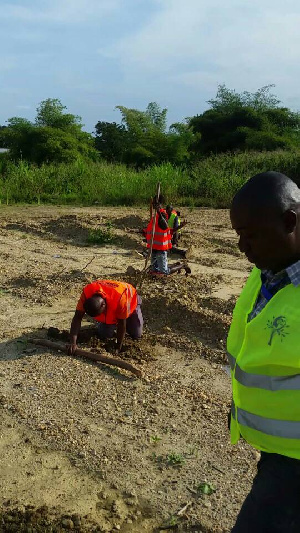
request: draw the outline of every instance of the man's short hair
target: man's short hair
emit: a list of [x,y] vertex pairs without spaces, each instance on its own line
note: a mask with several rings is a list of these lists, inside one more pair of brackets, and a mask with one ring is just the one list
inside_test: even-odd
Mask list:
[[294,209],[300,205],[300,190],[295,182],[285,175],[278,172],[270,171],[257,174],[248,180],[240,189],[233,198],[232,206],[233,208],[239,204],[246,205],[258,208],[270,208],[276,210],[280,213],[290,209]]
[[94,294],[93,296],[85,300],[83,306],[87,314],[92,317],[97,316],[101,313],[100,312],[101,300],[103,300],[103,297],[99,294]]

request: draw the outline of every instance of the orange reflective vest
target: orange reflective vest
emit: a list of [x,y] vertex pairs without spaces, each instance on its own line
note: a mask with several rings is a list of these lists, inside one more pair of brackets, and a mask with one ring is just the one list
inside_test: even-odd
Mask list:
[[97,280],[84,287],[83,292],[86,299],[90,298],[95,294],[99,294],[106,300],[106,311],[98,316],[93,317],[96,321],[108,324],[116,324],[120,318],[121,319],[128,318],[135,310],[137,306],[137,292],[135,288],[128,283],[116,281],[117,280]]
[[[163,230],[159,227],[158,222],[158,213],[156,213],[155,228],[154,232],[153,247],[154,250],[160,250],[164,251],[168,250],[172,248],[171,237],[171,232],[169,226],[167,229]],[[150,248],[151,244],[152,235],[153,221],[153,217],[152,217],[146,229],[147,248]],[[167,220],[167,214],[164,209],[160,209],[160,212],[164,214]]]

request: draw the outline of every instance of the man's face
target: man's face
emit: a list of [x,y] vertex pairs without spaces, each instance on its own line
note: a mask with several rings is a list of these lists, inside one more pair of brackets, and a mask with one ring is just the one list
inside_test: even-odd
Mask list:
[[272,210],[252,209],[249,206],[235,206],[231,211],[231,219],[232,225],[239,237],[239,241],[238,245],[241,252],[244,253],[250,262],[255,264],[260,269],[268,269],[277,272],[290,264],[289,261],[293,253],[291,232],[287,227],[284,216]]

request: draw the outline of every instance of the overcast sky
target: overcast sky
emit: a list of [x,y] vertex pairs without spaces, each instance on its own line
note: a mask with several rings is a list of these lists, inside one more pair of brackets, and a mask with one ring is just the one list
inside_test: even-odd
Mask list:
[[224,83],[231,89],[254,91],[261,86],[274,83],[276,87],[274,91],[285,105],[295,110],[300,109],[299,76],[300,36],[300,3],[296,0],[156,0],[12,0],[0,0],[0,125],[10,117],[19,115],[33,120],[38,103],[47,98],[59,98],[71,113],[81,115],[87,131],[92,131],[97,120],[120,121],[120,112],[114,109],[117,104],[144,110],[149,101],[156,101],[163,107],[168,107],[168,123],[182,120],[205,110],[207,100],[215,96],[218,84]]

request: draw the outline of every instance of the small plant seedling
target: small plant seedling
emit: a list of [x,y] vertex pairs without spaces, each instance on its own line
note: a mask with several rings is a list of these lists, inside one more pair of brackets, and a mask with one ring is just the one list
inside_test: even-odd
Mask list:
[[154,436],[150,436],[150,439],[151,441],[154,445],[159,444],[157,443],[163,439],[161,437],[157,435],[152,435]]
[[209,495],[210,495],[216,491],[216,489],[213,484],[212,484],[209,482],[203,482],[199,484],[196,487],[197,492],[202,494]]
[[0,289],[0,296],[4,296],[4,295],[9,293],[9,291],[5,289]]
[[152,460],[156,461],[156,462],[161,470],[164,467],[172,467],[177,468],[182,467],[185,463],[185,456],[182,454],[178,454],[174,452],[171,453],[166,455],[157,455],[154,451],[152,454]]
[[167,465],[175,467],[180,467],[184,465],[185,463],[185,458],[182,454],[178,454],[174,452],[171,453],[167,455]]
[[172,515],[169,520],[168,523],[168,525],[172,527],[173,526],[179,525],[178,524],[178,517],[174,515]]

